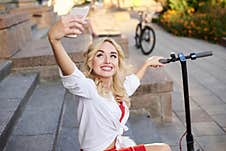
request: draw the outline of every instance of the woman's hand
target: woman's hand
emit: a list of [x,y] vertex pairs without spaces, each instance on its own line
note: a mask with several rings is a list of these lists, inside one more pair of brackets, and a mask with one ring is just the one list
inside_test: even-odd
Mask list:
[[149,58],[148,58],[141,67],[136,73],[137,77],[141,80],[143,77],[145,73],[147,68],[149,67],[160,68],[158,67],[162,67],[165,65],[163,64],[158,61],[164,57],[157,56],[153,56]]
[[51,41],[54,40],[59,40],[63,37],[67,35],[73,34],[78,35],[82,34],[82,33],[84,30],[84,25],[85,25],[88,23],[81,18],[81,17],[69,15],[64,15],[66,16],[62,16],[59,21],[57,21],[55,25],[52,26],[49,32],[49,38]]
[[153,56],[149,58],[145,61],[145,64],[148,68],[148,66],[156,68],[161,67],[163,67],[165,65],[159,62],[160,59],[163,59],[163,57],[157,56]]

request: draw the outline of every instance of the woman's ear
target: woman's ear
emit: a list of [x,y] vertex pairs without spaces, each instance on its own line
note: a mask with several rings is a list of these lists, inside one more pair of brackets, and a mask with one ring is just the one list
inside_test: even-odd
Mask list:
[[87,65],[89,69],[89,73],[91,73],[93,69],[92,68],[92,62],[89,62]]

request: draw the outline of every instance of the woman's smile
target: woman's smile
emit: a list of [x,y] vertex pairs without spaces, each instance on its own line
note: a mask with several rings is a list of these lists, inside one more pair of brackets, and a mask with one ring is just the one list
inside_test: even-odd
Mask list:
[[103,42],[105,43],[101,44],[94,57],[93,60],[92,68],[94,73],[101,78],[112,78],[112,77],[116,72],[118,68],[118,53],[114,46],[111,43],[107,42]]
[[113,67],[108,65],[103,65],[105,66],[101,66],[101,69],[104,71],[108,72],[112,71]]

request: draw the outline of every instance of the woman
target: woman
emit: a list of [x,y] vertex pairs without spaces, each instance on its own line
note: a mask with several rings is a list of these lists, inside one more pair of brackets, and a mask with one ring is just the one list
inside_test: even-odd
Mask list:
[[161,57],[150,57],[135,74],[129,74],[124,59],[125,58],[121,48],[114,40],[107,38],[102,39],[93,43],[84,55],[84,74],[79,70],[68,55],[61,43],[61,38],[67,35],[74,34],[78,35],[82,33],[87,22],[81,18],[67,15],[62,17],[50,30],[48,35],[56,60],[56,61],[60,68],[60,74],[64,87],[79,98],[78,108],[79,134],[79,139],[81,150],[86,151],[134,151],[170,151],[170,147],[166,144],[143,144],[136,146],[127,146],[122,137],[123,131],[128,129],[125,124],[129,116],[129,97],[133,94],[140,84],[140,81],[145,73],[146,69],[150,66],[155,68],[164,66],[158,61]]

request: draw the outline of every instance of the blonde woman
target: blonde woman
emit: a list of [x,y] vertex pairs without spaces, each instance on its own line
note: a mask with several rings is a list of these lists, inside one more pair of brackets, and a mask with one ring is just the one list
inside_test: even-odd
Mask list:
[[[52,26],[49,32],[48,37],[54,53],[56,61],[60,69],[60,74],[64,87],[79,98],[78,109],[78,114],[77,118],[79,122],[79,131],[78,135],[80,146],[82,151],[160,151],[170,151],[170,147],[166,144],[144,144],[138,145],[125,142],[122,136],[123,132],[128,129],[125,124],[129,116],[129,98],[136,90],[140,86],[140,81],[148,67],[162,67],[163,65],[158,61],[161,57],[154,56],[148,59],[136,73],[128,75],[125,59],[122,49],[114,40],[107,38],[102,39],[97,41],[92,44],[84,55],[84,72],[81,72],[76,66],[66,52],[61,42],[61,38],[72,33],[78,35],[82,33],[84,29],[85,21],[78,17],[66,15],[62,17],[56,24]],[[129,143],[132,146],[128,146]]]

